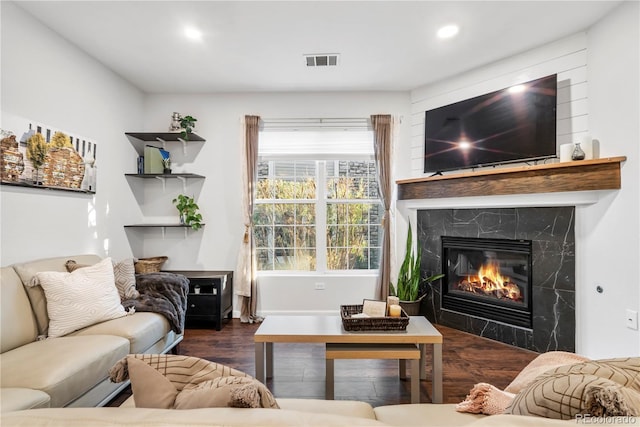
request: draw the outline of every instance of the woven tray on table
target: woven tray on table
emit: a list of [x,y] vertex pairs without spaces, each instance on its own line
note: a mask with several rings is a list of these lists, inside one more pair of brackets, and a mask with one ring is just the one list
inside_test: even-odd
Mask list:
[[401,317],[380,317],[358,318],[350,317],[354,314],[362,313],[363,305],[341,305],[341,315],[343,327],[347,331],[405,331],[409,321],[409,317],[403,309],[401,309]]
[[136,261],[134,265],[135,273],[139,274],[143,274],[157,272],[161,271],[162,266],[169,257],[163,256],[158,256],[160,257],[141,258]]

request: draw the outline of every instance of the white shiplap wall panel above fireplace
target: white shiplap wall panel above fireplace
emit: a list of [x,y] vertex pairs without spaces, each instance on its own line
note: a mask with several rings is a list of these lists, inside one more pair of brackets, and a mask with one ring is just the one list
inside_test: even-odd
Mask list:
[[452,78],[444,82],[423,87],[412,91],[411,122],[411,163],[410,176],[401,176],[404,178],[424,176],[423,167],[424,143],[424,115],[425,111],[484,94],[526,81],[557,73],[558,78],[557,145],[575,141],[588,134],[587,69],[586,35],[581,33],[522,54]]

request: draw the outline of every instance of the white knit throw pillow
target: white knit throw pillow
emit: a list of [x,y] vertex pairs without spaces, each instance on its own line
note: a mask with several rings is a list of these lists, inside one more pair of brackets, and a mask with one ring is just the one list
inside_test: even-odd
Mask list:
[[63,336],[82,328],[104,321],[125,316],[126,312],[121,304],[119,294],[115,284],[112,262],[110,258],[106,258],[94,265],[76,270],[70,273],[58,272],[42,272],[36,273],[37,281],[43,289],[46,297],[49,322],[48,337],[53,338]]

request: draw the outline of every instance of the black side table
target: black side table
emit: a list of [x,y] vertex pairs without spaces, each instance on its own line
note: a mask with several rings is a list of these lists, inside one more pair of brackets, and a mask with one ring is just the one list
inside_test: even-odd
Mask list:
[[172,270],[168,272],[185,275],[190,281],[187,302],[186,321],[213,321],[217,330],[221,330],[223,318],[231,319],[233,307],[233,271],[188,270],[184,271]]

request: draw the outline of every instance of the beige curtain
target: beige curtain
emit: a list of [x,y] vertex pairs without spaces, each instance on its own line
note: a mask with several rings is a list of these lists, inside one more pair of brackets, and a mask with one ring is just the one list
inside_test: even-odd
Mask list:
[[389,294],[390,276],[391,242],[390,223],[391,221],[390,212],[392,192],[391,181],[391,153],[392,149],[391,136],[392,119],[391,115],[371,115],[371,121],[373,126],[374,136],[374,144],[375,158],[378,176],[381,201],[382,201],[384,209],[384,214],[382,222],[383,234],[382,248],[376,292],[377,298],[381,300],[385,300]]
[[243,180],[242,211],[245,228],[242,238],[237,269],[237,277],[234,277],[234,284],[241,306],[241,313],[240,318],[242,323],[261,322],[262,318],[256,315],[257,304],[256,267],[253,237],[253,221],[252,223],[255,194],[260,116],[245,116],[244,121],[243,152]]

